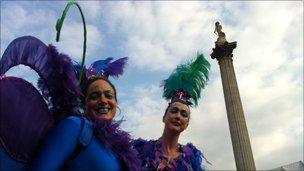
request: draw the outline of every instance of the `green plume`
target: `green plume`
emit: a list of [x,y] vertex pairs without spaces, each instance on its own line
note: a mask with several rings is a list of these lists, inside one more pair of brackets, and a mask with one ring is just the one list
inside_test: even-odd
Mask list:
[[182,89],[185,93],[188,98],[193,102],[195,106],[197,106],[199,98],[200,98],[201,91],[205,86],[207,84],[210,67],[210,63],[206,60],[203,54],[198,53],[196,59],[194,60],[190,60],[188,63],[179,65],[177,67],[169,77],[168,79],[164,80],[164,89],[163,96],[166,100],[170,100],[173,96],[174,97],[177,92]]

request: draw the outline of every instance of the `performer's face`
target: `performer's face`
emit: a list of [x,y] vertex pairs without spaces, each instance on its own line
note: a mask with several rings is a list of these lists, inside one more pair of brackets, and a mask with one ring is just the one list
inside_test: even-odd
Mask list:
[[165,129],[167,129],[174,132],[175,133],[180,133],[186,129],[188,125],[190,117],[190,111],[189,107],[185,104],[179,102],[175,102],[169,105],[168,109],[163,118],[163,122],[165,123]]
[[114,89],[107,81],[100,79],[99,79],[90,84],[87,90],[85,102],[86,106],[86,114],[90,117],[95,120],[99,119],[108,120],[112,120],[116,113],[117,103],[115,96],[116,98],[116,93]]

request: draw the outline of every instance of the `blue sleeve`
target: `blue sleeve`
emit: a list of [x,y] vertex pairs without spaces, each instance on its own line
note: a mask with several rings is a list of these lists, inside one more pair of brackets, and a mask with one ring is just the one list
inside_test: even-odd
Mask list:
[[47,138],[43,143],[39,152],[35,160],[31,166],[29,170],[35,170],[39,171],[44,170],[51,170],[49,171],[57,170],[61,170],[65,163],[71,156],[78,143],[78,137],[80,133],[81,125],[81,118],[77,117],[70,117],[60,122],[58,126],[49,134]]

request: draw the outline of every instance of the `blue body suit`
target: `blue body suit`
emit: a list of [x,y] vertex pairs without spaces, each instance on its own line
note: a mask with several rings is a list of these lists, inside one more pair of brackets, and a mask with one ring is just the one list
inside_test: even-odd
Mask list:
[[[40,152],[33,164],[31,165],[30,170],[60,170],[64,168],[66,170],[100,170],[113,171],[122,170],[120,161],[115,155],[114,153],[107,149],[105,147],[97,138],[93,133],[93,126],[91,122],[81,117],[72,116],[65,119],[52,131],[43,144]],[[83,145],[80,151],[75,153],[76,148],[79,144]]]

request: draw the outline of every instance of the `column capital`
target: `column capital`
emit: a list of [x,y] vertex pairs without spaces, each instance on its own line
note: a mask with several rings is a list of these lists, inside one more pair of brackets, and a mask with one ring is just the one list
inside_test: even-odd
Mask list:
[[233,54],[232,55],[233,49],[235,49],[237,47],[237,43],[236,41],[232,42],[230,42],[230,43],[226,41],[224,44],[220,45],[219,46],[216,42],[215,44],[215,48],[212,49],[213,51],[210,55],[212,59],[215,59],[215,57],[218,61],[223,58],[231,58],[232,60]]

